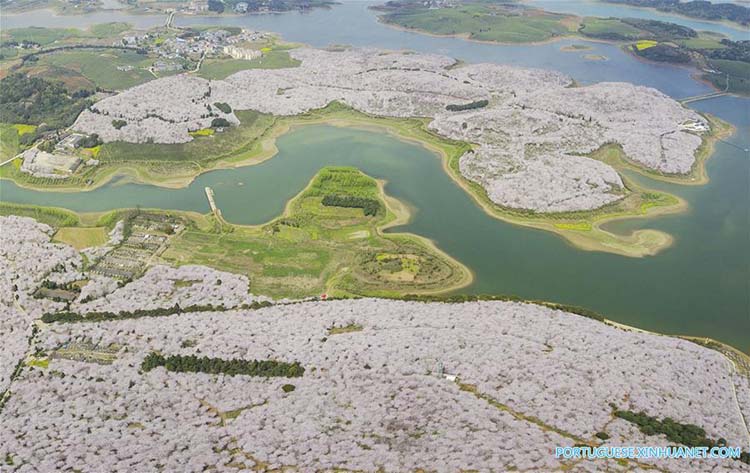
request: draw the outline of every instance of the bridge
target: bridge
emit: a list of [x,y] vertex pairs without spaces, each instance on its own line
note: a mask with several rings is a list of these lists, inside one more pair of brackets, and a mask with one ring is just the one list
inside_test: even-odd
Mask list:
[[719,97],[729,95],[729,92],[723,91],[718,91],[720,92],[715,92],[699,95],[689,97],[685,98],[679,100],[680,103],[685,104]]
[[729,88],[730,84],[729,80],[730,76],[727,72],[726,75],[726,84],[723,90],[689,97],[679,100],[680,103],[685,104],[719,97],[724,96],[729,94]]

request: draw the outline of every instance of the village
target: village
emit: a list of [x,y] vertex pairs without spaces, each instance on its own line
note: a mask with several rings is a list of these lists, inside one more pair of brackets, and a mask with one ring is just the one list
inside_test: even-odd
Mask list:
[[[185,30],[158,29],[124,36],[113,43],[113,47],[131,48],[154,58],[148,69],[155,79],[160,76],[197,71],[205,58],[212,58],[251,61],[262,57],[264,48],[275,41],[275,37],[267,33],[235,28],[230,30],[213,28],[201,31],[189,29]],[[96,133],[88,134],[71,130],[53,129],[41,130],[45,127],[39,127],[34,145],[0,165],[19,158],[21,172],[40,178],[63,180],[100,164],[97,156],[102,142]],[[21,50],[39,51],[39,45],[31,42],[21,42],[15,46]],[[133,71],[134,66],[130,64],[117,64],[117,70],[123,72]],[[92,97],[100,99],[110,96],[115,92],[99,91]]]
[[[150,69],[155,74],[182,72],[196,68],[202,59],[209,57],[226,57],[249,60],[255,59],[262,56],[261,48],[273,38],[267,33],[235,28],[232,32],[226,29],[208,29],[200,31],[191,29],[185,29],[173,30],[168,28],[165,32],[161,29],[139,34],[125,36],[113,44],[142,49],[157,57]],[[119,67],[127,68],[132,66],[124,65]]]

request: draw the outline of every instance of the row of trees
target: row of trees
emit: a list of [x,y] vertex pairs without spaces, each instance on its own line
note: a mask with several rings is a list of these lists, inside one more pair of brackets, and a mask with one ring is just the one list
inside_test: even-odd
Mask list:
[[624,23],[653,34],[653,39],[662,40],[668,40],[692,38],[697,37],[697,32],[691,28],[673,23],[655,20],[635,18],[622,18],[620,21]]
[[197,372],[213,374],[240,375],[267,377],[301,377],[306,369],[297,362],[290,363],[273,360],[252,360],[234,359],[226,360],[221,358],[201,357],[193,355],[175,355],[165,356],[152,351],[142,362],[141,369],[146,372],[161,366],[172,372]]
[[[226,311],[232,309],[221,306],[205,305],[194,305],[183,308],[176,304],[168,308],[145,309],[139,309],[132,311],[125,311],[116,313],[110,312],[92,312],[84,314],[68,311],[52,313],[46,313],[42,316],[41,320],[46,323],[50,323],[59,322],[64,323],[87,322],[95,322],[146,317],[154,317],[167,316],[184,313],[199,312]],[[258,309],[271,306],[273,304],[268,301],[254,301],[250,304],[244,304],[237,309]]]
[[469,103],[463,104],[450,104],[446,106],[446,111],[463,111],[477,109],[486,107],[489,103],[489,101],[485,99],[474,101]]
[[73,282],[62,283],[58,283],[54,281],[48,280],[50,279],[45,279],[41,284],[41,288],[51,289],[53,290],[58,289],[63,290],[80,292],[80,287]]
[[[640,431],[646,435],[655,435],[664,434],[669,441],[679,443],[689,447],[705,447],[709,448],[727,446],[727,442],[723,437],[716,440],[708,438],[704,429],[696,425],[679,423],[668,417],[660,421],[658,418],[650,416],[643,412],[637,412],[622,410],[615,410],[614,415],[638,426]],[[750,464],[750,452],[741,452],[740,461]]]
[[213,105],[221,111],[226,114],[232,113],[232,109],[230,105],[226,103],[222,102],[217,102]]
[[214,118],[211,123],[211,127],[214,128],[226,128],[230,126],[231,124],[229,121],[223,118]]
[[705,54],[712,59],[719,59],[739,61],[750,63],[750,40],[738,41],[734,41],[726,39],[722,39],[721,42],[726,48],[719,48],[705,51]]
[[322,202],[323,206],[330,206],[350,208],[362,208],[365,216],[375,216],[380,209],[380,203],[378,200],[369,198],[334,194],[330,194],[323,197]]
[[606,320],[602,315],[597,312],[587,308],[578,306],[530,299],[525,299],[518,296],[510,295],[467,294],[442,295],[420,294],[408,294],[398,299],[409,301],[429,302],[452,303],[458,303],[482,301],[520,302],[538,305],[578,315],[602,322]]
[[686,48],[678,47],[661,43],[652,47],[640,50],[634,47],[634,52],[638,55],[653,61],[661,62],[685,64],[690,62],[692,60],[691,56]]

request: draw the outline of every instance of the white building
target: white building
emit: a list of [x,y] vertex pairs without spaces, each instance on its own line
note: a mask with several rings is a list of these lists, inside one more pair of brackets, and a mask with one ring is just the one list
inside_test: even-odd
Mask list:
[[241,59],[250,60],[261,57],[262,54],[261,51],[255,49],[245,48],[230,45],[223,48],[223,52],[228,55],[235,59]]

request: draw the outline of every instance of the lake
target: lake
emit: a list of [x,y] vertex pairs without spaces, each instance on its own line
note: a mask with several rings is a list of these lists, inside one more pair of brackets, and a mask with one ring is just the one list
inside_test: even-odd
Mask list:
[[[527,4],[538,7],[547,11],[585,16],[632,18],[650,19],[680,24],[691,28],[697,31],[711,31],[721,33],[734,40],[748,39],[750,30],[743,28],[740,24],[707,21],[683,16],[671,13],[658,11],[654,9],[633,7],[626,5],[614,4],[592,0],[525,0]],[[717,0],[712,3],[727,3],[726,0]]]
[[[487,216],[443,171],[437,157],[419,146],[405,143],[384,134],[323,126],[301,128],[278,139],[279,155],[258,166],[205,173],[186,189],[168,190],[143,185],[115,183],[90,193],[54,194],[24,190],[7,181],[0,183],[1,200],[63,206],[76,210],[89,211],[136,205],[209,211],[202,187],[209,185],[215,189],[217,201],[227,219],[237,223],[262,223],[279,214],[287,200],[297,193],[323,164],[350,164],[375,177],[389,180],[385,191],[416,208],[413,221],[397,230],[425,235],[476,272],[476,281],[466,292],[508,294],[580,305],[599,311],[613,320],[655,331],[715,337],[750,353],[750,159],[744,149],[750,147],[750,99],[724,97],[691,104],[695,109],[717,115],[735,125],[739,131],[725,143],[719,143],[707,166],[710,182],[703,187],[678,186],[636,177],[641,183],[679,195],[689,202],[689,212],[653,219],[611,223],[609,228],[622,233],[639,228],[657,228],[676,236],[675,245],[656,256],[639,259],[576,250],[556,235],[507,224]],[[568,39],[536,46],[511,46],[476,43],[453,38],[438,38],[389,28],[378,23],[366,3],[350,3],[306,14],[262,15],[211,18],[179,17],[176,24],[223,24],[279,32],[288,40],[319,46],[346,44],[447,54],[471,62],[499,62],[564,71],[582,84],[620,80],[654,87],[677,99],[710,91],[708,86],[692,78],[693,69],[642,62],[610,44],[587,42],[594,50],[572,53],[560,52],[562,46],[585,41]],[[588,61],[584,54],[604,55],[608,61]],[[634,9],[658,20],[656,11]],[[119,17],[123,12],[105,12]]]

